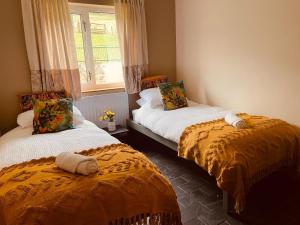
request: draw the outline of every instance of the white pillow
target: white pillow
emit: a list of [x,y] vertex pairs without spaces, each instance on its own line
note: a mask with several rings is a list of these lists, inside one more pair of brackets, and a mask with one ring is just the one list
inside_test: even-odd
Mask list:
[[34,112],[33,110],[29,110],[29,111],[24,112],[18,115],[17,120],[17,124],[23,128],[32,127],[33,125]]
[[137,100],[136,103],[141,107],[147,104],[147,101],[145,99],[141,98]]
[[188,107],[199,106],[199,103],[192,101],[187,98],[188,106]]
[[73,124],[74,126],[78,126],[79,124],[83,123],[85,119],[80,110],[75,106],[73,106]]
[[[33,110],[29,110],[27,111],[22,113],[18,115],[17,120],[17,124],[23,128],[32,127],[33,125],[34,112]],[[76,126],[82,123],[85,119],[78,108],[75,106],[73,106],[73,125]]]
[[159,88],[149,88],[151,89],[146,89],[140,92],[139,96],[147,102],[145,103],[149,103],[151,107],[160,106],[158,105],[163,105],[162,98]]

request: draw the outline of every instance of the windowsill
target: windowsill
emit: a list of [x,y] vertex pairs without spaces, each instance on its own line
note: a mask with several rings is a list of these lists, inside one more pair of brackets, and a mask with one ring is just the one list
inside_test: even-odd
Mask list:
[[125,92],[125,88],[123,87],[120,87],[116,88],[110,88],[100,89],[90,90],[86,90],[82,91],[82,96],[89,96],[98,95],[107,94],[116,93]]

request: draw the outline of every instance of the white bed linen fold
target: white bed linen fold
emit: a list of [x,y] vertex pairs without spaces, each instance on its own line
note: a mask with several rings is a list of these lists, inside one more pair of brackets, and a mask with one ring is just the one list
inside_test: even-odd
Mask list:
[[120,142],[103,130],[99,128],[94,124],[86,120],[76,128],[56,133],[32,135],[33,127],[25,128],[18,127],[3,135],[0,139],[0,169],[15,164],[34,159],[38,159],[43,157],[56,156],[63,152],[78,152],[92,148],[95,148]]
[[178,143],[181,135],[185,128],[192,125],[203,122],[224,118],[226,114],[230,112],[220,107],[214,107],[206,105],[200,104],[190,101],[188,101],[189,107],[187,107],[170,111],[164,111],[163,106],[151,107],[147,105],[143,106],[139,109],[133,111],[133,120],[149,129],[153,132],[163,137],[176,143]]

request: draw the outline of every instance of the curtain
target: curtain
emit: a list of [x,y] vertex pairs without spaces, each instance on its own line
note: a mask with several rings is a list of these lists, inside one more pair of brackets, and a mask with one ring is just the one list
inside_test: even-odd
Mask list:
[[22,8],[25,37],[28,57],[31,71],[31,76],[32,92],[59,91],[65,91],[67,95],[76,99],[80,98],[81,94],[80,76],[77,62],[75,44],[71,18],[69,12],[68,0],[22,0]]
[[122,58],[124,77],[125,84],[126,90],[128,94],[132,94],[140,92],[141,88],[141,78],[147,73],[148,65],[148,57],[147,36],[146,27],[145,8],[145,4],[144,0],[115,0],[115,4],[116,18],[119,37]]

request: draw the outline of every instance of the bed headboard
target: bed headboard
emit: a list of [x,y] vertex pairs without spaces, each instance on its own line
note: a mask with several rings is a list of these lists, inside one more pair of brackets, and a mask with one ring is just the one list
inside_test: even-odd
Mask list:
[[37,93],[31,93],[21,94],[19,95],[20,103],[20,108],[21,112],[24,112],[32,109],[33,108],[32,103],[32,99],[46,100],[51,99],[55,99],[64,98],[66,97],[65,92],[41,92]]
[[[161,83],[165,83],[168,82],[168,76],[164,75],[150,75],[152,76],[148,76],[142,79],[142,85],[141,89],[143,90],[156,87]],[[138,109],[139,107],[136,103],[136,102],[139,98],[139,93],[135,94],[128,95],[129,106],[130,114],[131,115],[132,110]]]
[[148,76],[142,79],[142,90],[156,87],[161,83],[165,83],[168,82],[168,77],[165,75],[157,75],[153,76]]

